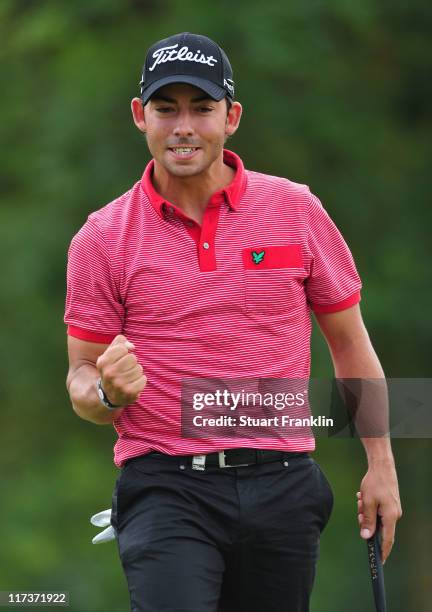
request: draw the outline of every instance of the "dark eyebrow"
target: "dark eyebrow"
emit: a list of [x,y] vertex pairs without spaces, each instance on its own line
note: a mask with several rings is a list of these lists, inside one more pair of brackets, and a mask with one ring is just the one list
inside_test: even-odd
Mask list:
[[[159,94],[152,97],[151,100],[154,101],[158,102],[162,101],[170,103],[177,103],[177,101],[176,100],[165,95],[161,95]],[[209,95],[205,94],[200,96],[199,96],[191,100],[193,103],[198,102],[204,101],[206,100],[214,102],[215,100],[212,99]]]

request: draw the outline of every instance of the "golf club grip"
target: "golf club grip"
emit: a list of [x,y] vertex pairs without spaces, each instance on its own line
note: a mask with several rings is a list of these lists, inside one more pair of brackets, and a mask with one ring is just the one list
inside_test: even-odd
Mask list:
[[377,519],[377,526],[374,534],[367,542],[369,565],[373,591],[376,612],[386,612],[387,609],[386,602],[384,575],[381,556],[380,541],[381,522],[378,516]]

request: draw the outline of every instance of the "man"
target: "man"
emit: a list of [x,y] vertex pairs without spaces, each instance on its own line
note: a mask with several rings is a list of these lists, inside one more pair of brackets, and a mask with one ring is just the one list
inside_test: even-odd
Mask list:
[[[249,612],[308,611],[321,533],[328,521],[333,503],[331,487],[310,453],[315,449],[313,436],[181,437],[181,381],[193,378],[308,379],[312,309],[328,343],[337,378],[383,378],[383,373],[364,326],[359,309],[361,283],[347,245],[319,201],[306,186],[284,179],[245,170],[240,157],[224,148],[224,142],[238,130],[242,106],[235,100],[233,74],[228,58],[216,43],[203,36],[183,33],[155,43],[147,53],[141,83],[141,95],[131,102],[134,123],[145,136],[152,158],[140,180],[128,192],[91,215],[73,239],[69,251],[66,314],[70,368],[66,382],[74,410],[82,418],[98,424],[114,424],[119,437],[115,446],[115,464],[122,469],[112,499],[112,519],[134,611]],[[358,516],[363,539],[374,533],[377,512],[383,517],[383,558],[390,554],[397,520],[401,514],[396,474],[389,438],[363,438],[369,465],[358,494]]]

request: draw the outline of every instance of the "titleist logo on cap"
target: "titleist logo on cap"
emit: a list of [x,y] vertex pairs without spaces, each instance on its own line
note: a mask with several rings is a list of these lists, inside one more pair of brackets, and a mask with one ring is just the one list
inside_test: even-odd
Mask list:
[[218,60],[212,55],[207,56],[198,49],[195,53],[193,51],[189,51],[189,47],[184,46],[179,49],[177,49],[180,45],[176,44],[170,46],[162,47],[156,50],[152,55],[155,60],[153,64],[148,69],[149,71],[153,71],[157,65],[170,61],[184,61],[195,62],[209,65],[210,66],[214,66]]
[[234,100],[234,85],[232,68],[224,50],[207,36],[183,32],[158,41],[148,49],[145,60],[140,85],[140,96],[144,106],[156,92],[164,86],[179,83],[189,84],[204,91],[212,99],[219,101],[227,96]]

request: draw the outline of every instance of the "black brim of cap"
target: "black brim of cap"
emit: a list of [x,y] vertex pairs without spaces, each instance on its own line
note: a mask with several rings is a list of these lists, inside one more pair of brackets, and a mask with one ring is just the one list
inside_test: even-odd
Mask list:
[[140,96],[143,104],[146,104],[152,95],[163,86],[175,83],[184,83],[196,86],[201,89],[211,97],[217,101],[222,100],[225,96],[229,95],[229,92],[211,81],[190,75],[171,75],[154,82],[146,88]]

